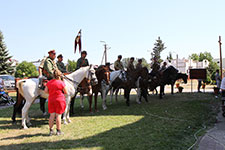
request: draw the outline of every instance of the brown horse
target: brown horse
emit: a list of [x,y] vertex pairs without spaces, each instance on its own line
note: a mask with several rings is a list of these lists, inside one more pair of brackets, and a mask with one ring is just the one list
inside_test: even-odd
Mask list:
[[[95,98],[95,111],[99,111],[97,109],[97,98],[99,91],[101,94],[102,90],[102,86],[101,86],[103,82],[107,84],[107,86],[110,82],[110,74],[109,69],[105,66],[102,65],[97,68],[95,73],[98,80],[98,83],[94,85],[89,81],[86,79],[81,82],[80,87],[79,89],[78,87],[78,92],[76,94],[79,92],[81,97],[81,106],[83,109],[83,97],[86,93],[88,95],[89,105],[89,111],[92,112],[92,97],[94,94]],[[74,114],[74,103],[76,95],[72,98],[71,103],[71,109],[70,113],[73,114]]]

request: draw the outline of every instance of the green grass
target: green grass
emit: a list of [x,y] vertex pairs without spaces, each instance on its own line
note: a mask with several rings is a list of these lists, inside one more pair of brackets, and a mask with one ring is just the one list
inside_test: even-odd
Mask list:
[[113,149],[118,150],[140,149],[153,150],[171,150],[186,149],[192,145],[195,141],[193,136],[195,132],[202,128],[202,124],[209,126],[215,122],[215,118],[219,105],[219,100],[216,100],[212,94],[183,93],[173,95],[167,94],[163,100],[159,100],[157,96],[149,96],[149,103],[136,104],[135,99],[132,95],[131,100],[131,107],[126,106],[122,96],[116,104],[115,100],[112,105],[108,105],[108,109],[104,112],[101,107],[101,100],[99,99],[98,107],[100,111],[91,115],[88,111],[87,99],[85,99],[85,108],[83,111],[79,106],[79,100],[76,101],[75,114],[77,115],[71,116],[72,122],[68,125],[62,125],[62,129],[65,134],[62,136],[48,136],[48,118],[44,118],[39,108],[39,104],[34,104],[31,108],[29,113],[31,118],[32,127],[27,130],[21,130],[21,117],[17,118],[17,124],[13,125],[11,123],[12,108],[0,109],[0,149],[55,149],[102,149],[109,150]]

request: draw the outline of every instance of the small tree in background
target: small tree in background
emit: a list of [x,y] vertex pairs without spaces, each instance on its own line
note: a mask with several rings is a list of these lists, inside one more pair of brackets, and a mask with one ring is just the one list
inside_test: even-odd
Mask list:
[[28,77],[36,77],[38,76],[38,72],[35,65],[30,62],[29,62],[24,61],[20,63],[16,68],[15,77],[21,78]]
[[4,42],[4,38],[2,33],[0,30],[0,74],[12,74],[14,71],[14,67],[10,65],[12,65],[12,61],[11,63],[10,60],[12,57],[13,56],[9,56],[9,53],[6,46]]
[[156,62],[160,63],[164,60],[161,59],[161,55],[160,55],[163,50],[166,49],[166,48],[164,44],[160,38],[159,36],[158,38],[154,44],[153,52],[151,54],[151,60],[154,61],[158,61]]
[[169,56],[168,54],[167,59],[170,63],[172,59],[173,61],[172,52],[169,52]]
[[74,72],[76,68],[77,64],[77,62],[76,61],[72,61],[68,59],[67,70],[69,72]]

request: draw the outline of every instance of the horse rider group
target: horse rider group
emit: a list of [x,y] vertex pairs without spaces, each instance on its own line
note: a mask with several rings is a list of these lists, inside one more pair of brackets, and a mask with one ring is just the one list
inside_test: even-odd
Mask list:
[[[53,71],[57,69],[63,73],[65,73],[67,72],[66,67],[63,62],[63,55],[61,54],[58,55],[57,58],[58,59],[56,63],[55,62],[56,54],[55,50],[51,50],[48,52],[49,56],[44,58],[41,62],[40,66],[39,67],[39,76],[40,82],[39,86],[42,86],[42,80],[45,79],[49,80],[53,79],[53,74],[55,72]],[[127,71],[130,72],[141,69],[142,67],[142,59],[138,59],[138,62],[135,67],[134,64],[134,57],[131,57],[129,60],[127,67]],[[88,66],[89,64],[87,57],[86,59],[87,53],[86,51],[82,51],[81,53],[81,57],[77,60],[77,63],[76,70],[82,67]],[[122,55],[118,55],[118,57],[116,61],[114,63],[114,69],[116,70],[120,70],[124,71],[124,66],[121,60],[122,60]],[[159,65],[156,65],[156,67],[152,66],[153,70],[155,69],[153,68],[158,68],[155,70],[159,70],[161,73],[167,68],[167,64],[165,61],[162,66],[161,69]],[[105,67],[106,66],[111,72],[110,63],[106,63]]]

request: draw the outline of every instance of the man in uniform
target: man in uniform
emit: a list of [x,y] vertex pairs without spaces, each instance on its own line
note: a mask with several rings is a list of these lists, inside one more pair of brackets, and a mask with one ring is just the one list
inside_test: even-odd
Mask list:
[[138,63],[136,65],[136,70],[138,70],[142,69],[142,59],[138,59]]
[[134,62],[134,57],[131,57],[129,63],[128,61],[127,71],[129,72],[133,72],[135,70],[133,62]]
[[63,57],[62,54],[58,55],[57,58],[58,60],[56,64],[59,70],[63,73],[67,72],[66,69],[66,68],[63,62],[61,61],[63,61]]
[[115,70],[124,70],[124,69],[123,65],[121,61],[122,57],[122,55],[119,55],[117,60],[114,62],[114,66]]
[[56,56],[56,54],[55,50],[52,50],[48,52],[49,55],[46,59],[44,63],[43,70],[43,75],[49,80],[53,79],[53,74],[55,69],[56,71],[57,67],[57,66],[54,60]]
[[163,71],[167,69],[167,62],[164,62],[161,68],[160,69],[161,74]]
[[81,57],[77,60],[77,65],[76,70],[80,68],[81,67],[89,66],[89,63],[87,59],[86,60],[87,52],[86,51],[82,51],[81,53]]

